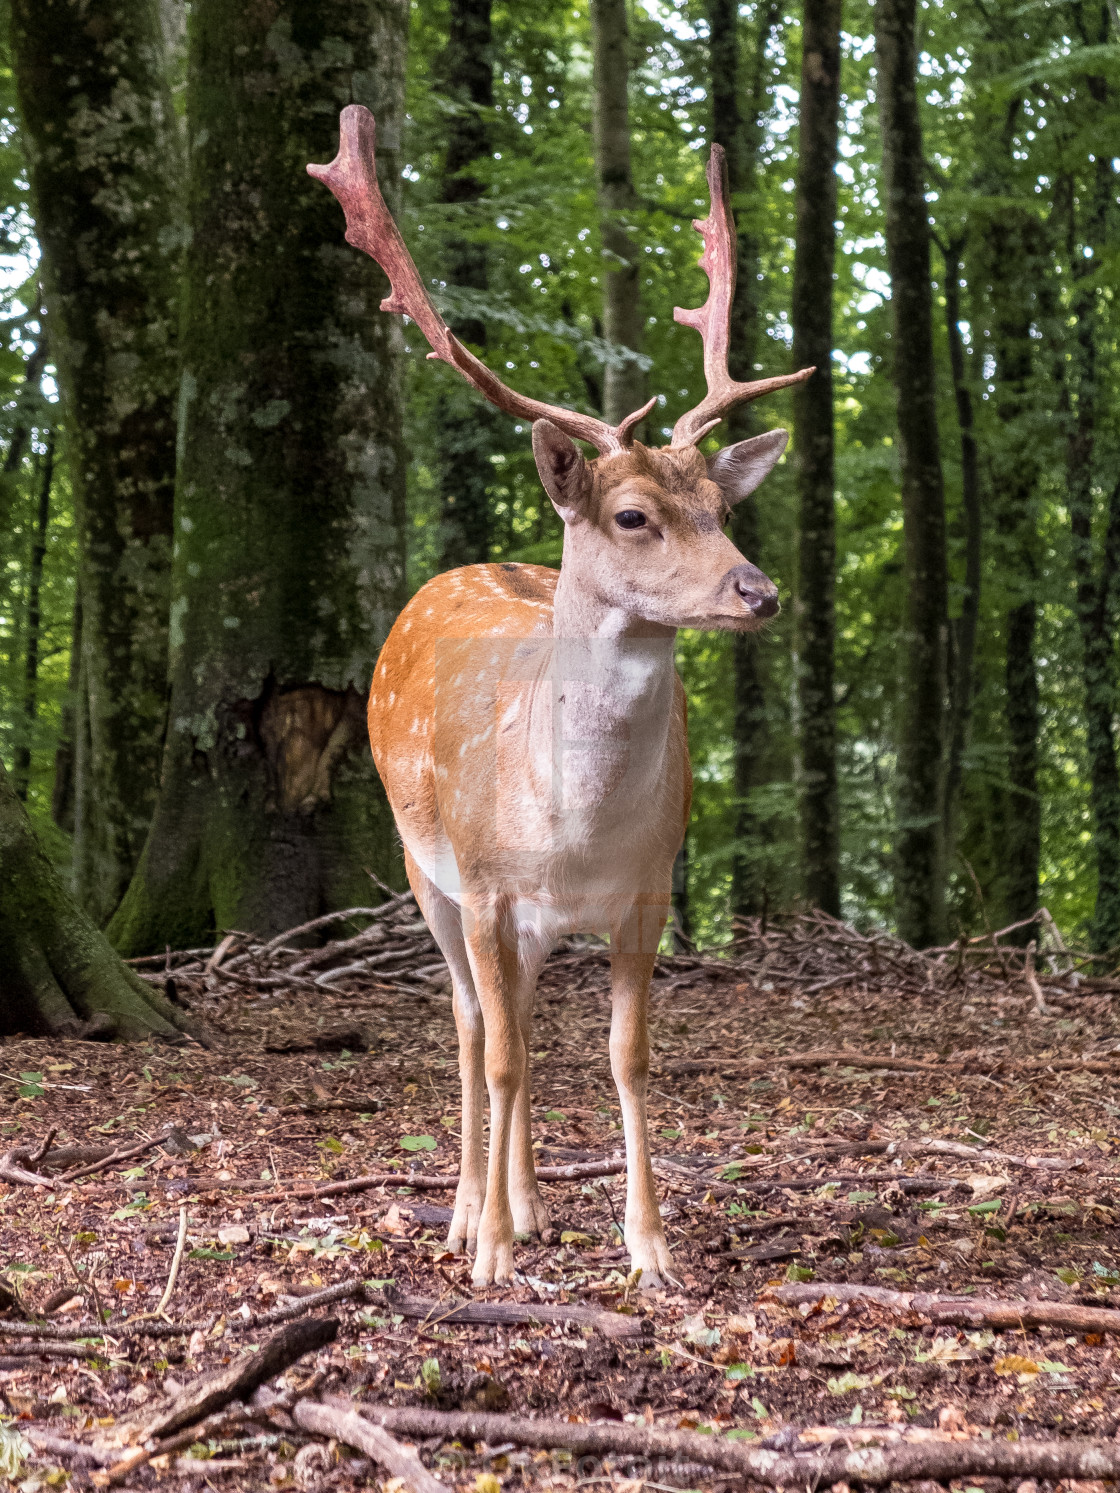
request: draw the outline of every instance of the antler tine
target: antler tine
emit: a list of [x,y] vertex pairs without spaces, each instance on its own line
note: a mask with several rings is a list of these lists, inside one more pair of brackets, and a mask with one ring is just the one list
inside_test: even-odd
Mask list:
[[711,205],[709,218],[693,221],[693,227],[703,236],[704,248],[699,264],[709,277],[710,291],[704,306],[694,309],[674,308],[674,320],[700,332],[704,347],[704,369],[708,393],[699,405],[679,418],[675,425],[671,445],[678,448],[696,444],[719,423],[725,413],[734,406],[806,379],[816,370],[810,367],[793,374],[744,383],[733,381],[728,370],[730,315],[737,281],[736,236],[729,200],[729,187],[724,147],[713,143],[707,173]]
[[347,241],[376,260],[390,280],[391,294],[381,302],[382,311],[410,316],[433,349],[428,356],[454,366],[487,400],[506,413],[531,422],[547,419],[568,434],[590,443],[603,455],[617,454],[631,445],[633,428],[653,406],[654,400],[615,427],[593,417],[528,398],[509,388],[454,336],[435,307],[382,196],[375,171],[376,123],[372,113],[362,105],[347,105],[340,116],[340,145],[338,155],[328,166],[309,164],[307,172],[330,188],[345,212]]

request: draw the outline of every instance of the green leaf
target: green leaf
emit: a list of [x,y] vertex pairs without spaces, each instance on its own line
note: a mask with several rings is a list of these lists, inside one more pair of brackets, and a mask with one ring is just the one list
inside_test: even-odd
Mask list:
[[791,1263],[786,1270],[786,1280],[792,1282],[808,1282],[813,1280],[815,1273],[811,1267]]
[[744,1167],[741,1163],[736,1162],[728,1164],[719,1173],[720,1179],[726,1182],[731,1182],[739,1180],[743,1174]]
[[827,1380],[827,1388],[833,1395],[841,1395],[851,1392],[866,1389],[871,1383],[871,1376],[858,1374],[852,1371],[848,1371],[842,1375]]
[[405,1135],[400,1138],[400,1146],[407,1151],[413,1152],[424,1151],[434,1151],[437,1147],[437,1141],[435,1137],[430,1135]]
[[137,1193],[129,1203],[116,1210],[111,1216],[114,1221],[122,1221],[135,1216],[153,1206],[144,1193]]
[[1055,1272],[1056,1277],[1065,1284],[1072,1286],[1077,1284],[1081,1280],[1080,1272],[1072,1267],[1060,1267]]
[[763,1403],[759,1397],[753,1396],[751,1402],[752,1408],[759,1419],[765,1419],[769,1417],[769,1411],[767,1406]]
[[732,1427],[725,1432],[725,1439],[730,1440],[753,1440],[758,1439],[758,1433],[752,1430],[741,1427]]
[[753,1366],[747,1363],[733,1363],[725,1367],[725,1377],[730,1381],[739,1381],[755,1376]]
[[343,1145],[338,1139],[333,1136],[328,1136],[319,1143],[321,1148],[336,1154],[343,1154],[345,1149]]
[[435,1358],[430,1358],[423,1361],[420,1368],[420,1377],[427,1393],[433,1397],[439,1394],[441,1386],[441,1373],[439,1361]]
[[1071,1367],[1063,1363],[1051,1360],[1041,1360],[1039,1363],[1039,1368],[1051,1374],[1063,1374],[1072,1372]]
[[848,1193],[847,1197],[847,1201],[854,1203],[864,1203],[875,1202],[877,1199],[877,1193],[864,1191],[853,1191]]
[[226,1251],[205,1247],[197,1247],[188,1252],[188,1258],[226,1262],[233,1260],[235,1253],[231,1250]]
[[549,1110],[544,1114],[544,1119],[551,1122],[562,1121],[566,1121],[567,1117],[564,1112],[557,1110]]
[[1003,1204],[1003,1198],[994,1198],[968,1207],[968,1212],[973,1215],[984,1215],[998,1213]]
[[242,1088],[251,1089],[257,1087],[257,1081],[249,1076],[244,1074],[232,1075],[220,1075],[220,1081]]
[[670,1128],[662,1128],[659,1133],[662,1138],[673,1140],[681,1138],[684,1132],[680,1129]]

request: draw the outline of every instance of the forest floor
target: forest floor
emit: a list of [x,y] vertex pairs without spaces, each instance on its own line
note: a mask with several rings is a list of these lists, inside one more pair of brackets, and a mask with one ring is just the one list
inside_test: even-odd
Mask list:
[[[458,1169],[459,1090],[450,996],[443,990],[391,990],[364,975],[322,990],[206,991],[194,1005],[219,1037],[216,1049],[8,1039],[0,1076],[0,1130],[33,1172],[50,1129],[57,1149],[162,1144],[81,1180],[0,1186],[0,1279],[14,1295],[0,1322],[0,1395],[13,1422],[0,1435],[0,1467],[24,1490],[73,1485],[355,1488],[387,1475],[344,1444],[301,1430],[288,1412],[301,1385],[371,1404],[697,1430],[783,1450],[926,1427],[927,1438],[1116,1438],[1120,1427],[1120,1362],[1108,1331],[946,1326],[892,1303],[843,1299],[843,1284],[1078,1307],[1120,1305],[1120,1029],[1111,992],[1038,997],[1021,975],[899,993],[889,973],[806,994],[806,980],[759,978],[725,963],[662,959],[652,993],[651,1129],[678,1283],[645,1293],[629,1276],[620,1236],[624,1175],[544,1183],[557,1241],[517,1246],[517,1284],[476,1293],[468,1260],[443,1246],[452,1197],[422,1183]],[[622,1138],[608,1059],[608,968],[601,950],[555,955],[542,978],[534,1043],[534,1136],[542,1165],[579,1165],[615,1156]],[[339,1320],[337,1338],[272,1382],[288,1400],[129,1469],[114,1470],[143,1425],[204,1373],[234,1362],[269,1335],[259,1317],[334,1284],[367,1280],[367,1294],[322,1309]],[[476,1489],[724,1487],[743,1479],[683,1460],[583,1455],[449,1434],[433,1422],[432,1434],[406,1436],[445,1485]],[[190,1332],[146,1339],[128,1329],[163,1298],[183,1216],[186,1244],[165,1317]],[[489,1325],[448,1321],[454,1300],[521,1303],[520,1321]],[[19,1339],[19,1321],[88,1324],[78,1344]],[[297,1188],[371,1174],[393,1177],[375,1189],[299,1198]],[[593,1307],[581,1321],[534,1320],[538,1304]],[[821,1287],[814,1301],[781,1301],[775,1293],[790,1284]],[[75,1445],[119,1445],[82,1471]],[[972,1476],[957,1486],[1006,1487]]]

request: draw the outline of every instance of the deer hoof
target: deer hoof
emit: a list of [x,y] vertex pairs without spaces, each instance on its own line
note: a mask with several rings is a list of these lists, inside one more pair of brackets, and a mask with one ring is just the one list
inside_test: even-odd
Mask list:
[[473,1197],[468,1199],[456,1199],[455,1209],[447,1240],[447,1248],[457,1254],[468,1252],[473,1253],[475,1249],[483,1204],[482,1197]]
[[514,1224],[514,1232],[542,1242],[550,1242],[553,1233],[548,1213],[542,1199],[536,1194],[517,1201],[511,1200]]
[[630,1241],[631,1255],[631,1271],[641,1269],[642,1273],[638,1285],[639,1290],[649,1290],[660,1289],[667,1283],[679,1284],[674,1273],[672,1257],[664,1237],[655,1237],[641,1243]]
[[513,1251],[512,1242],[493,1245],[485,1244],[480,1239],[474,1266],[472,1270],[472,1284],[478,1287],[512,1281],[514,1274]]

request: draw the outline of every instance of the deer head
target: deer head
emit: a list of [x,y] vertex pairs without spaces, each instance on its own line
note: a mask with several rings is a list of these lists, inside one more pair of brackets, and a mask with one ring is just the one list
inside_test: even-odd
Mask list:
[[[352,104],[341,111],[339,155],[328,166],[308,165],[308,173],[327,184],[345,210],[347,241],[375,258],[387,275],[391,292],[380,309],[412,318],[431,346],[429,357],[450,363],[495,407],[532,424],[534,453],[543,485],[565,525],[564,572],[609,605],[645,620],[666,625],[751,630],[778,612],[777,587],[739,552],[722,530],[733,506],[756,488],[780,458],[789,436],[777,430],[726,448],[705,461],[697,445],[734,406],[809,378],[814,369],[747,383],[734,382],[728,371],[729,325],[736,278],[736,249],[724,151],[714,144],[707,172],[712,207],[708,219],[693,222],[705,245],[700,264],[708,276],[711,290],[703,308],[674,310],[674,319],[701,332],[707,392],[700,404],[677,420],[669,447],[651,448],[634,440],[634,429],[656,404],[655,398],[614,426],[585,414],[530,399],[509,388],[453,335],[434,305],[381,195],[375,164],[376,124],[368,108]],[[588,442],[599,455],[586,460],[572,438]]]

